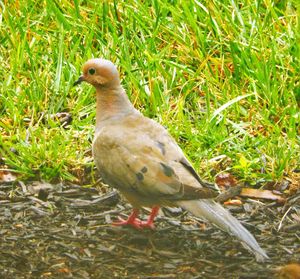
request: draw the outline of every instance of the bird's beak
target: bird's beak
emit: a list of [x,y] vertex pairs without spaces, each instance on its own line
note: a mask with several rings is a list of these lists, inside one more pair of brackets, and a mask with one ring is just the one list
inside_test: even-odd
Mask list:
[[75,86],[79,84],[85,80],[83,75],[81,75],[76,82],[74,82],[73,86]]

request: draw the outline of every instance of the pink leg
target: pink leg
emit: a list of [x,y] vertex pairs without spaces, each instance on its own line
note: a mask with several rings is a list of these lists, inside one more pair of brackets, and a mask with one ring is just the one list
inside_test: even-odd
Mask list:
[[120,226],[126,225],[130,225],[134,227],[139,229],[141,228],[140,223],[141,225],[141,221],[138,219],[137,218],[139,214],[139,209],[134,208],[131,213],[127,220],[125,220],[120,217],[119,218],[120,221],[118,222],[114,222],[113,225]]
[[159,206],[154,206],[152,209],[148,219],[146,222],[141,222],[140,225],[141,227],[145,227],[153,229],[155,228],[154,221],[154,220],[157,215],[160,208]]

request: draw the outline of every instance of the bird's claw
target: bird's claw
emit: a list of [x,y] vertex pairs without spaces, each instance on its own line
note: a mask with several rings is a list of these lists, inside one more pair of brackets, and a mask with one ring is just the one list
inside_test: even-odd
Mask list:
[[147,222],[141,221],[142,220],[136,218],[133,220],[129,218],[130,219],[124,220],[123,218],[119,217],[118,216],[119,221],[115,222],[113,222],[113,225],[118,226],[125,226],[129,225],[137,229],[149,228],[150,229],[155,229],[155,226],[153,222],[145,221]]

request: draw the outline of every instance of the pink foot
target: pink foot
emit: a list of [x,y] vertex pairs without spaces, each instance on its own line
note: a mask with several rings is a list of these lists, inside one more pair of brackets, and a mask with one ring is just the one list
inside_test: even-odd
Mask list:
[[153,222],[145,221],[147,222],[141,222],[140,225],[141,228],[146,228],[153,229],[154,231],[155,227],[155,226]]
[[143,226],[141,227],[146,228],[155,229],[154,220],[156,216],[157,215],[159,210],[159,206],[154,206],[152,209],[148,219],[146,222],[141,222],[140,226]]
[[119,221],[115,222],[113,222],[113,225],[118,226],[125,226],[129,225],[137,229],[141,229],[143,227],[141,226],[142,222],[142,221],[138,219],[131,220],[129,217],[127,220],[122,219],[124,218],[118,217]]
[[130,225],[137,229],[147,228],[154,229],[155,229],[154,220],[159,210],[159,208],[160,207],[156,206],[154,207],[153,207],[149,217],[147,221],[145,222],[144,222],[137,218],[139,213],[139,209],[133,209],[132,213],[131,214],[128,218],[129,219],[125,220],[119,217],[120,222],[114,222],[113,225],[119,226]]

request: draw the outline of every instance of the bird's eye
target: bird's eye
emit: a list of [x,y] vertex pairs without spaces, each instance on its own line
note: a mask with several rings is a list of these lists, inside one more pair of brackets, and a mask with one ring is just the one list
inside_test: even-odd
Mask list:
[[96,71],[94,68],[90,68],[88,71],[90,75],[94,75]]

